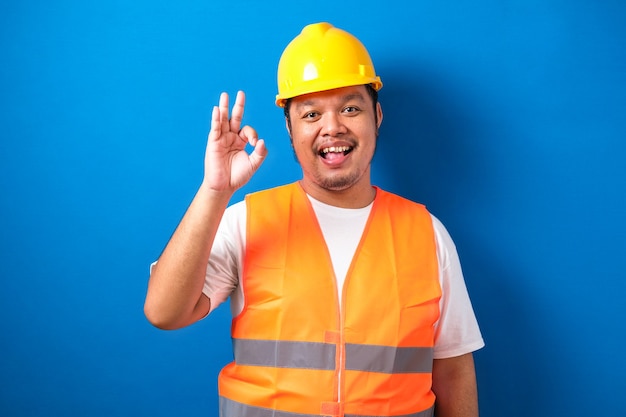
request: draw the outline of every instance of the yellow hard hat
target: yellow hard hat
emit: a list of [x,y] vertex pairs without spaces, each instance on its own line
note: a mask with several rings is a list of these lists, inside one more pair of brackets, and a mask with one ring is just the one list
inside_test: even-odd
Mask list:
[[277,81],[278,85],[278,93],[276,97],[276,104],[280,107],[284,107],[286,100],[300,95],[355,85],[370,84],[376,91],[383,87],[380,77],[376,76],[372,61],[367,50],[359,40],[349,33],[325,22],[305,26],[300,34],[289,43],[283,52],[278,65]]

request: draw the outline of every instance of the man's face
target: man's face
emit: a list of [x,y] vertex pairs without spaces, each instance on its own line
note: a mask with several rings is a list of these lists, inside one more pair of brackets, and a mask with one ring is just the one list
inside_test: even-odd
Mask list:
[[378,103],[375,110],[372,99],[367,92],[365,86],[353,86],[303,95],[292,99],[290,110],[291,129],[290,133],[294,150],[303,171],[303,183],[305,190],[336,191],[343,191],[355,186],[370,188],[370,164],[374,154],[378,128],[382,119],[382,111]]

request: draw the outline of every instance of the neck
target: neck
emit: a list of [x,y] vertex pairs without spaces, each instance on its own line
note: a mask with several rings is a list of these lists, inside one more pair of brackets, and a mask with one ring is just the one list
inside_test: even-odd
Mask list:
[[354,185],[346,189],[340,190],[330,190],[320,187],[316,184],[311,183],[303,179],[300,184],[304,191],[313,198],[323,203],[333,206],[343,208],[362,208],[368,206],[374,199],[376,195],[376,190],[369,182],[361,185]]

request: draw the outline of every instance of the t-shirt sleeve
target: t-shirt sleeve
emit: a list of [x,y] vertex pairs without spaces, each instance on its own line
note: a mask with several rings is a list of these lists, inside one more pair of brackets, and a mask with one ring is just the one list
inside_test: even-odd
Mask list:
[[435,335],[434,358],[439,359],[454,357],[475,351],[483,347],[484,343],[465,283],[456,247],[446,228],[436,217],[432,216],[437,245],[437,253],[439,261],[439,275],[442,291],[442,297],[440,301],[440,317],[435,326]]
[[245,210],[245,202],[242,201],[228,207],[222,217],[212,248],[207,267],[205,280],[202,292],[211,300],[211,312],[229,297],[238,286],[242,255],[245,229]]

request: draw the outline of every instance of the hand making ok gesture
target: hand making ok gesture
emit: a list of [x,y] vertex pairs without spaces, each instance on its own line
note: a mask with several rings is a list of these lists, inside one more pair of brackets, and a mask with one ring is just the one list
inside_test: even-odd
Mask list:
[[[257,132],[250,126],[241,127],[245,103],[245,94],[241,90],[237,94],[231,117],[229,119],[229,97],[227,93],[221,93],[219,105],[214,107],[212,113],[211,127],[208,137],[205,159],[204,185],[215,191],[229,191],[233,192],[247,183],[262,163],[267,153],[264,141],[258,138]],[[248,143],[255,149],[249,154],[246,149]]]

